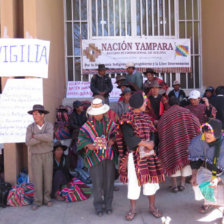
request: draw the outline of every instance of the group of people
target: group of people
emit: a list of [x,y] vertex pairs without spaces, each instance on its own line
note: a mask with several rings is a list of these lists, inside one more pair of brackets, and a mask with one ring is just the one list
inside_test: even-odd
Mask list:
[[[179,81],[174,81],[173,90],[167,95],[168,85],[156,76],[155,72],[151,69],[147,69],[145,73],[147,80],[143,84],[143,76],[135,68],[134,64],[128,63],[126,76],[118,76],[116,83],[122,92],[118,103],[109,106],[109,94],[112,90],[111,78],[106,74],[106,65],[98,65],[98,74],[93,76],[91,82],[91,88],[94,97],[86,112],[89,117],[84,116],[81,102],[76,101],[74,107],[77,118],[72,120],[74,125],[77,129],[74,136],[77,147],[77,152],[83,159],[84,166],[89,170],[92,181],[93,195],[93,204],[97,215],[101,217],[105,211],[107,215],[113,212],[112,208],[115,168],[119,157],[119,171],[120,179],[123,183],[127,183],[127,197],[130,201],[130,208],[125,216],[126,220],[133,220],[136,215],[136,202],[139,198],[142,186],[144,195],[148,196],[149,204],[149,211],[154,217],[158,218],[162,216],[162,211],[156,207],[155,196],[159,188],[159,183],[164,182],[166,177],[171,177],[171,191],[175,193],[185,190],[186,177],[192,176],[191,180],[193,187],[198,185],[205,200],[200,212],[207,212],[212,206],[224,206],[224,145],[222,132],[224,125],[224,86],[217,87],[210,97],[206,93],[213,89],[209,88],[205,91],[205,96],[201,98],[199,90],[191,90],[187,101],[186,94],[181,90]],[[53,138],[53,131],[50,123],[44,121],[45,110],[37,107],[38,105],[28,112],[33,115],[34,121],[27,129],[27,144],[31,149],[35,192],[34,209],[44,203],[51,207],[50,193],[52,181],[50,172],[53,166],[51,142]],[[213,191],[213,199],[207,196]],[[63,146],[59,153],[63,155]],[[180,177],[180,183],[176,177]],[[60,164],[59,160],[56,164]]]

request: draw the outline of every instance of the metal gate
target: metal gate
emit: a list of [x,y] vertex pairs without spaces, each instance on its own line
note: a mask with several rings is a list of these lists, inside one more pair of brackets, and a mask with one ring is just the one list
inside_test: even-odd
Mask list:
[[64,0],[65,16],[65,31],[66,37],[65,41],[66,51],[66,73],[67,81],[76,80],[87,80],[91,77],[81,75],[81,67],[80,62],[81,48],[80,43],[81,39],[85,39],[101,37],[114,38],[122,36],[154,36],[163,37],[190,38],[192,46],[191,48],[192,62],[192,73],[160,73],[159,76],[172,87],[173,80],[180,80],[183,89],[201,88],[201,18],[200,13],[201,5],[201,0]]

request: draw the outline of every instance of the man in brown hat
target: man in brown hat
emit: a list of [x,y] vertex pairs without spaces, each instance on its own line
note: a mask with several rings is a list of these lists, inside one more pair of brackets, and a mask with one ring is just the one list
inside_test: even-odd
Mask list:
[[35,210],[43,204],[45,204],[49,207],[52,206],[51,197],[50,198],[52,187],[53,163],[53,153],[52,155],[53,147],[52,143],[53,141],[53,125],[49,122],[45,121],[45,114],[50,113],[41,105],[34,105],[32,110],[28,111],[29,114],[33,115],[34,122],[27,127],[26,138],[26,143],[31,153],[32,180],[34,184],[34,201],[32,207],[33,210]]
[[98,67],[98,74],[94,75],[91,80],[91,84],[90,86],[92,93],[93,91],[93,96],[98,95],[102,95],[105,99],[105,103],[108,104],[109,104],[109,95],[113,88],[113,86],[111,80],[111,79],[107,73],[106,75],[106,71],[107,69],[104,64],[99,64]]

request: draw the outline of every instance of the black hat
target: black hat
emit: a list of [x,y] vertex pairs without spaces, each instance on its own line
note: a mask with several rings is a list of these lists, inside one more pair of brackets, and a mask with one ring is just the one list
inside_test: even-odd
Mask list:
[[145,70],[147,71],[143,73],[145,74],[144,75],[148,74],[146,73],[157,74],[153,69],[149,68]]
[[141,92],[138,92],[134,93],[131,97],[129,101],[129,105],[133,108],[135,109],[139,108],[143,105],[144,101],[143,93]]
[[121,96],[123,96],[127,93],[131,93],[132,92],[130,88],[129,89],[128,87],[124,89],[120,95]]
[[38,111],[44,113],[44,114],[48,114],[50,112],[46,110],[45,109],[43,105],[35,104],[37,105],[33,105],[33,109],[29,111],[28,110],[28,114],[33,114],[34,111]]
[[220,137],[222,133],[222,122],[220,120],[216,119],[211,119],[209,122],[202,125],[202,132],[209,130],[211,131],[212,129],[214,132],[214,136],[216,139]]
[[73,109],[75,109],[79,107],[80,106],[82,106],[82,102],[81,102],[77,100],[78,101],[74,101],[73,104]]
[[64,145],[59,141],[58,141],[54,143],[53,150],[54,151],[59,147],[61,147],[63,150],[64,152],[67,148],[68,147]]
[[214,88],[211,86],[210,86],[206,88],[205,92],[210,91],[212,93],[214,93]]
[[99,64],[98,66],[98,70],[107,70],[109,68],[106,68],[104,64]]

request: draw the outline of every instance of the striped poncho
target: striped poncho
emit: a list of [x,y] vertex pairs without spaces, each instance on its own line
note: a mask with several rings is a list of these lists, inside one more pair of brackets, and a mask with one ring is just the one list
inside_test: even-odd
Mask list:
[[112,147],[108,148],[105,150],[94,150],[96,151],[86,149],[86,145],[91,144],[93,144],[95,139],[104,135],[107,141],[115,135],[115,130],[116,126],[115,123],[108,118],[104,117],[102,121],[99,122],[94,119],[94,117],[90,117],[87,121],[81,128],[79,134],[78,141],[78,145],[77,149],[78,151],[84,159],[84,165],[88,168],[93,166],[97,164],[105,159],[113,160],[114,158],[114,148]]
[[176,171],[181,169],[189,164],[188,155],[188,147],[192,138],[196,137],[200,132],[200,124],[198,118],[191,113],[188,109],[175,105],[168,109],[163,115],[159,121],[158,125],[159,145],[159,157],[162,162],[166,175],[170,176],[171,175],[176,173]]
[[[120,126],[125,123],[130,124],[133,128],[135,134],[142,140],[146,140],[150,139],[150,133],[155,131],[155,129],[149,116],[145,113],[136,113],[131,111],[124,114],[121,118],[120,123],[116,133],[116,140],[120,157],[120,169],[119,167],[120,174],[120,178],[121,182],[125,183],[128,181],[127,176],[127,172],[128,152],[123,136]],[[140,159],[139,148],[137,148],[133,153],[136,172],[137,177],[139,186],[148,183],[157,183],[165,180],[163,169],[159,160],[157,156],[154,155]]]

